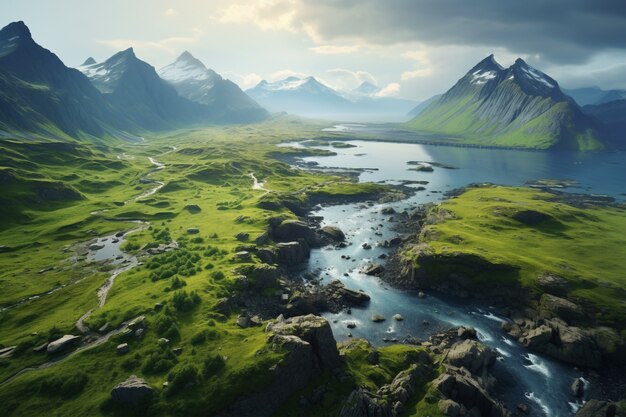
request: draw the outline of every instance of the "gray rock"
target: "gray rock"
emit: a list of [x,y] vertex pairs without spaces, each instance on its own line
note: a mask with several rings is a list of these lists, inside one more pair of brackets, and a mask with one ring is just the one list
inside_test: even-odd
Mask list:
[[567,294],[570,288],[566,280],[558,276],[550,274],[545,274],[537,278],[536,285],[543,291],[550,294],[558,296],[563,296]]
[[252,260],[251,253],[247,251],[240,251],[241,252],[237,252],[235,255],[236,260],[242,262],[249,262]]
[[374,314],[371,316],[371,320],[376,323],[379,323],[385,321],[386,319],[385,317],[379,314]]
[[77,344],[80,339],[80,336],[68,335],[64,335],[64,336],[48,344],[46,349],[49,354],[59,353]]
[[337,227],[333,226],[325,226],[320,229],[320,233],[336,242],[341,242],[345,241],[345,235],[343,231]]
[[537,350],[542,349],[549,343],[552,337],[552,328],[546,325],[542,325],[532,330],[522,339],[522,343],[528,348]]
[[542,294],[540,302],[540,311],[550,316],[555,316],[564,320],[569,323],[579,321],[584,318],[584,310],[576,304],[566,299],[549,294]]
[[111,392],[111,396],[113,401],[121,405],[129,406],[133,406],[155,394],[155,390],[151,386],[146,383],[146,381],[134,375],[130,375],[126,380],[115,386]]
[[291,242],[300,239],[304,239],[310,246],[315,240],[315,236],[314,232],[308,225],[301,221],[288,219],[283,221],[273,230],[274,238],[279,241],[284,242]]
[[577,398],[582,398],[584,394],[584,383],[581,378],[575,378],[570,387],[570,391],[571,395]]
[[249,238],[249,233],[244,232],[240,232],[234,237],[239,241],[247,241]]
[[117,353],[117,354],[122,355],[128,352],[129,352],[129,347],[128,343],[121,343],[123,344],[119,344],[116,349]]
[[464,340],[453,345],[450,349],[446,358],[446,362],[457,367],[463,367],[475,374],[482,374],[488,367],[492,366],[495,361],[496,356],[495,352],[481,343],[474,340]]
[[461,408],[459,404],[452,400],[448,399],[438,401],[438,408],[441,413],[445,416],[451,417],[455,417],[459,415]]
[[193,228],[187,228],[187,233],[190,234],[197,234],[199,233],[199,229],[197,228],[191,227]]
[[377,276],[383,273],[385,268],[381,265],[377,263],[372,263],[368,265],[361,271],[365,274],[373,276]]
[[277,254],[275,250],[268,248],[262,248],[258,250],[256,254],[259,259],[263,262],[267,264],[273,264],[277,262]]
[[576,413],[576,417],[612,417],[616,416],[617,410],[616,404],[597,400],[591,399],[586,402],[580,410]]
[[394,320],[399,321],[403,321],[404,319],[404,317],[403,316],[399,314],[395,314],[393,317]]
[[304,239],[296,241],[279,243],[276,245],[278,253],[278,263],[288,266],[294,266],[302,263],[310,256],[310,247]]

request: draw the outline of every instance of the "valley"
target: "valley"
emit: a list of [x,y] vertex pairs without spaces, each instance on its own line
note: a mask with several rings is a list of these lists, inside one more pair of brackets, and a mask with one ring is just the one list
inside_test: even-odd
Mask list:
[[[36,17],[32,32],[21,16],[42,12],[0,5],[0,10],[22,10],[0,32],[0,416],[29,416],[404,417],[626,417],[626,229],[625,88],[617,76],[619,47],[562,45],[554,34],[519,48],[532,31],[525,30],[517,43],[507,36],[483,37],[464,45],[468,33],[522,29],[534,4],[512,13],[523,24],[484,25],[509,4],[491,8],[470,31],[445,37],[472,19],[470,9],[428,34],[440,41],[414,38],[411,32],[428,23],[411,16],[415,5],[378,7],[372,17],[367,2],[346,6],[312,4],[264,2],[179,6],[156,11],[137,5],[110,5],[89,16],[60,6],[54,12],[82,18],[53,32]],[[349,34],[350,24],[337,24],[346,9],[365,32]],[[406,13],[391,19],[395,25],[371,37],[392,10]],[[487,52],[485,46],[505,57],[506,68]],[[538,28],[554,10],[530,21]],[[313,15],[326,16],[323,24],[309,24]]]

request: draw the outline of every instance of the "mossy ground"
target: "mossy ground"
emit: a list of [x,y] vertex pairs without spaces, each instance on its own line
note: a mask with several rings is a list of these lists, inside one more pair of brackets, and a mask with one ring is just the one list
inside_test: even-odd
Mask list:
[[[351,183],[339,177],[315,175],[291,168],[274,156],[292,151],[275,147],[281,141],[317,137],[321,126],[284,117],[256,125],[217,127],[148,136],[143,143],[129,144],[116,142],[95,146],[77,144],[0,142],[0,179],[3,185],[0,246],[0,305],[5,306],[63,284],[67,286],[50,295],[35,299],[0,313],[0,346],[20,346],[12,358],[0,360],[0,382],[26,367],[36,367],[49,359],[45,353],[34,353],[31,348],[62,334],[78,334],[74,326],[80,316],[97,305],[96,291],[114,267],[76,254],[76,243],[138,226],[127,219],[147,221],[151,227],[127,236],[125,246],[129,252],[138,252],[142,246],[177,241],[181,248],[176,252],[144,259],[144,264],[118,276],[103,308],[97,309],[85,324],[94,329],[107,322],[114,327],[124,321],[145,313],[148,326],[143,339],[128,339],[131,352],[119,357],[114,347],[124,339],[119,335],[97,347],[73,355],[45,369],[30,371],[0,386],[0,415],[126,415],[129,411],[114,408],[108,400],[112,388],[132,373],[143,377],[160,392],[146,413],[150,415],[206,415],[215,412],[239,395],[263,387],[270,375],[269,367],[280,359],[282,353],[269,351],[262,327],[238,329],[234,317],[215,313],[216,301],[233,292],[236,247],[243,244],[234,237],[241,232],[249,233],[250,241],[265,231],[269,216],[295,216],[281,204],[267,210],[257,204],[265,198],[277,202],[332,197],[339,198],[379,192],[381,187]],[[151,172],[150,179],[166,183],[156,194],[140,200],[132,200],[155,185],[140,182],[154,167],[147,157],[154,157],[166,167]],[[160,388],[169,377],[170,386],[193,381],[194,387],[183,391]],[[252,190],[251,171],[270,191]],[[160,336],[173,340],[169,347],[158,346]],[[162,313],[153,311],[157,301],[167,305]],[[171,348],[183,346],[181,355],[173,355]],[[224,367],[214,365],[217,355],[224,360]],[[187,228],[198,228],[199,234],[188,235]],[[42,182],[56,185],[42,192]],[[57,269],[38,273],[49,266]]]
[[[421,233],[420,241],[436,254],[453,256],[458,253],[474,255],[496,264],[510,265],[519,269],[513,274],[485,273],[478,276],[479,284],[490,285],[509,284],[511,279],[526,287],[535,288],[536,278],[545,273],[555,274],[568,280],[571,288],[569,296],[578,299],[584,304],[589,304],[597,310],[596,319],[619,328],[624,328],[623,319],[626,315],[626,278],[623,272],[626,266],[623,250],[626,244],[626,211],[623,207],[611,206],[596,206],[585,208],[578,208],[561,201],[552,194],[528,188],[486,186],[475,188],[470,188],[458,197],[446,201],[433,210],[430,217],[434,224],[427,225]],[[532,225],[525,224],[513,218],[514,213],[525,210],[533,210],[551,216],[548,220]]]

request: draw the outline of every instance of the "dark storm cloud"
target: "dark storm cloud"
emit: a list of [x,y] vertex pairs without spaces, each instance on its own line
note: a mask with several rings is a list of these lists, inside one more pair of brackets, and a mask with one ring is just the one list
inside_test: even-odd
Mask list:
[[373,43],[384,44],[413,41],[444,45],[448,44],[498,47],[503,47],[516,54],[540,54],[540,59],[557,63],[578,63],[586,61],[597,51],[611,49],[626,49],[626,0],[392,0],[388,1],[370,0],[318,0],[304,3],[298,12],[302,21],[313,26],[321,37],[328,40],[337,40],[343,38],[358,37]]

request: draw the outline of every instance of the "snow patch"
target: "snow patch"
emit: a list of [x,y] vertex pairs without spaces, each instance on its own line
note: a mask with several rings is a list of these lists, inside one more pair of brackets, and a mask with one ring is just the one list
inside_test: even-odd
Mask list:
[[496,78],[497,74],[496,75],[496,71],[483,71],[479,69],[473,73],[472,74],[472,78],[471,83],[475,85],[485,84],[486,83],[490,80]]
[[544,77],[543,76],[540,72],[535,69],[531,67],[520,67],[520,68],[528,77],[549,87],[550,88],[554,88],[555,86]]

